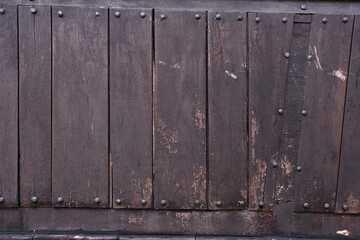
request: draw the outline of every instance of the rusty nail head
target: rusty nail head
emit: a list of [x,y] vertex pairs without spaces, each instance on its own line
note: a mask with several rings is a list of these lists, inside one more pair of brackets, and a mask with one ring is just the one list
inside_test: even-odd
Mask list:
[[62,11],[58,11],[58,15],[59,17],[63,17],[63,12]]
[[161,205],[163,206],[167,205],[167,201],[165,200],[161,200]]
[[222,202],[221,201],[217,201],[216,204],[216,206],[220,207],[222,204]]
[[161,20],[164,20],[168,17],[164,14],[161,14],[160,17]]
[[114,13],[114,15],[117,19],[118,18],[121,16],[120,11],[119,13],[118,11]]
[[37,9],[35,8],[31,8],[30,11],[32,14],[36,14],[37,13]]
[[349,210],[349,206],[345,204],[344,204],[342,208],[343,208],[344,212],[345,211]]
[[0,8],[0,14],[4,14],[5,13],[5,9],[4,8]]
[[281,115],[284,113],[284,110],[280,108],[279,110],[278,108],[278,114]]
[[284,58],[290,58],[290,53],[289,52],[285,52],[284,56],[286,57]]
[[343,20],[344,23],[347,23],[349,21],[348,17],[344,17]]
[[94,203],[100,203],[101,199],[98,197],[96,197],[94,201],[96,202]]
[[238,206],[241,207],[245,206],[245,201],[240,200],[239,202],[238,200]]
[[197,14],[194,16],[196,20],[200,20],[201,18],[200,14]]
[[273,167],[276,168],[278,167],[278,163],[276,161],[272,163]]
[[195,202],[194,202],[196,206],[199,206],[201,202],[199,201],[201,200],[195,200]]
[[95,16],[97,17],[100,16],[100,12],[95,12]]
[[36,196],[32,196],[34,197],[31,197],[31,201],[34,203],[35,203],[39,200],[38,199]]
[[259,207],[263,208],[265,205],[266,204],[262,201],[259,202]]
[[238,16],[237,19],[237,21],[243,21],[243,17],[242,16]]
[[288,20],[285,16],[282,20],[283,23],[286,23]]
[[147,203],[148,202],[144,199],[142,199],[141,202],[142,205],[146,205]]
[[303,10],[307,10],[307,5],[305,4],[303,4],[299,7]]
[[302,168],[303,167],[299,166],[296,168],[299,173],[302,169]]
[[330,208],[330,204],[326,203],[325,202],[324,207],[325,209],[329,209]]
[[121,199],[116,199],[116,203],[117,205],[121,205],[122,202]]
[[326,24],[328,22],[327,18],[323,18],[322,21],[323,24]]
[[146,17],[146,13],[144,12],[140,12],[140,16],[141,18],[145,18]]
[[312,61],[313,57],[312,55],[308,55],[307,59],[309,60],[307,61]]
[[4,203],[5,202],[5,198],[4,197],[0,197],[0,203]]
[[64,198],[62,197],[58,197],[57,201],[59,202],[57,203],[63,203],[64,202]]
[[309,203],[305,202],[303,205],[304,208],[309,208],[310,207]]
[[260,17],[256,17],[255,20],[256,23],[259,23],[260,21]]
[[221,18],[222,18],[220,14],[216,14],[215,19],[217,20],[221,20]]

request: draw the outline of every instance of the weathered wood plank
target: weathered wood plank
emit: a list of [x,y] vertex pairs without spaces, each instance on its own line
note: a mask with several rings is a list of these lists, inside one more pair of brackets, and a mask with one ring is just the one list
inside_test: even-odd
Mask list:
[[247,204],[247,171],[248,167],[247,152],[248,145],[247,128],[247,82],[246,59],[247,46],[246,29],[247,22],[246,13],[212,12],[208,12],[208,19],[209,26],[208,33],[208,51],[209,55],[208,66],[208,80],[209,126],[209,205],[211,209],[233,209],[244,208]]
[[11,6],[4,8],[4,13],[0,15],[0,49],[0,68],[1,72],[0,79],[0,144],[1,148],[0,155],[0,197],[4,197],[4,202],[0,203],[0,207],[14,207],[18,206],[18,56],[17,41],[18,37],[17,26],[17,7]]
[[346,24],[343,21],[343,15],[313,15],[308,52],[312,57],[308,64],[304,106],[303,110],[307,111],[307,115],[303,116],[299,146],[298,165],[302,167],[302,171],[298,173],[296,180],[295,211],[305,211],[320,212],[327,211],[332,212],[335,208],[336,189],[343,117],[345,95],[353,20],[353,16],[348,16],[349,20]]
[[350,63],[345,110],[342,138],[340,165],[338,184],[336,207],[336,212],[347,213],[360,213],[360,162],[359,160],[360,152],[360,85],[359,87],[360,79],[360,62],[359,58],[360,50],[360,20],[359,15],[355,17]]
[[[36,6],[35,8],[23,6],[19,8],[19,79],[19,96],[20,150],[20,160],[19,165],[20,171],[20,202],[22,206],[51,206],[51,198],[51,8],[48,6]],[[34,195],[38,199],[35,203],[30,200]],[[35,14],[30,11],[36,12]]]
[[[287,114],[287,109],[283,110],[289,57],[291,58],[291,42],[294,14],[248,13],[249,37],[249,139],[249,203],[249,207],[253,209],[260,209],[264,203],[263,209],[271,209],[273,205],[275,191],[275,180],[276,168],[274,167],[278,162],[281,131],[281,126],[283,115]],[[285,17],[286,21],[282,21]]]
[[[111,144],[110,148],[111,154],[113,178],[113,206],[123,208],[148,208],[152,206],[152,10],[132,9],[110,9],[110,128]],[[117,203],[118,199],[122,203]],[[119,13],[121,17],[117,17]]]
[[[154,91],[154,145],[155,149],[154,164],[154,199],[156,208],[177,208],[186,209],[206,207],[206,86],[206,17],[205,12],[177,11],[156,11],[155,16],[155,68]],[[162,199],[167,201],[166,206],[161,204]],[[195,205],[196,199],[201,204]],[[199,13],[200,19],[194,17]]]
[[[108,21],[108,10],[103,8],[54,7],[52,12],[53,34],[53,128],[53,141],[52,152],[53,156],[52,175],[52,196],[53,202],[56,206],[93,207],[99,206],[104,207],[108,206],[109,189],[108,158]],[[60,204],[57,197],[61,197],[65,200]],[[96,203],[95,198],[99,198],[100,202]],[[60,18],[59,11],[63,14]]]

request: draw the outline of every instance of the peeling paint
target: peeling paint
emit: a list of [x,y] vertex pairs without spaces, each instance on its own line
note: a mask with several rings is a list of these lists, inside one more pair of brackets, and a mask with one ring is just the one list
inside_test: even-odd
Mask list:
[[176,63],[172,66],[169,67],[179,69],[181,68],[179,63]]
[[224,72],[229,76],[234,79],[237,79],[237,76],[229,71],[227,70]]
[[315,59],[316,57],[315,62],[316,68],[321,70],[322,71],[323,69],[321,65],[319,56],[317,50],[316,46],[314,46]]
[[329,75],[334,76],[338,78],[343,82],[347,81],[346,80],[346,74],[340,69],[335,71],[334,71]]
[[164,65],[166,65],[166,62],[164,62],[160,60],[159,59],[159,64]]
[[345,229],[346,230],[340,230],[336,232],[336,233],[340,235],[349,236],[350,234],[350,232],[349,231]]
[[178,143],[179,140],[178,135],[178,131],[170,131],[165,123],[158,115],[159,114],[154,114],[155,119],[157,126],[156,130],[159,132],[162,137],[162,141],[160,141],[161,144],[166,148],[167,148],[169,153],[172,154],[176,153],[177,151],[177,149],[173,147],[172,143],[173,144]]

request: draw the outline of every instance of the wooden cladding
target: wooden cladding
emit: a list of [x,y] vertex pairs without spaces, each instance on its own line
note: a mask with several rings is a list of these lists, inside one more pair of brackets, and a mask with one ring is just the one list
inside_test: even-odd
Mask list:
[[0,15],[0,43],[1,95],[0,110],[1,150],[0,187],[1,207],[51,207],[224,210],[273,210],[274,203],[294,201],[295,211],[351,213],[359,213],[359,173],[358,155],[359,129],[357,115],[360,111],[357,86],[358,77],[359,23],[357,17],[341,15],[299,15],[291,13],[263,13],[196,11],[51,6],[4,7],[5,13]]

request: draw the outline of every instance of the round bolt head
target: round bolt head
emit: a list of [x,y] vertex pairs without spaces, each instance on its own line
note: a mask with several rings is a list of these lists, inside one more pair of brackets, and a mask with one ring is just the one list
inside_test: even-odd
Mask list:
[[160,18],[162,20],[164,20],[168,17],[166,15],[162,14],[161,13]]
[[147,203],[148,202],[144,199],[142,199],[141,202],[142,205],[146,205]]
[[322,21],[323,24],[326,24],[328,22],[327,18],[323,18]]
[[238,16],[237,19],[237,21],[243,21],[243,17],[242,16]]
[[0,197],[0,203],[4,203],[5,202],[5,198],[4,197]]
[[308,61],[312,61],[313,57],[312,55],[308,55],[307,59]]
[[0,14],[4,14],[5,13],[5,9],[4,8],[0,8]]
[[31,202],[36,203],[37,203],[38,199],[36,196],[32,196],[34,197],[31,197]]
[[222,18],[220,14],[216,14],[215,19],[217,20],[221,20],[221,18]]
[[120,12],[119,13],[118,11],[114,13],[114,15],[116,18],[120,18],[121,15]]
[[285,23],[289,20],[287,18],[283,18],[282,21],[284,23]]
[[277,168],[278,166],[278,162],[273,162],[272,164],[274,168]]
[[167,205],[167,201],[165,200],[161,200],[161,205],[163,206]]
[[265,205],[266,204],[262,201],[259,202],[259,207],[263,208]]
[[238,200],[238,207],[244,207],[245,205],[245,201],[240,200],[239,202]]
[[305,4],[303,4],[299,7],[303,10],[307,10],[307,5]]
[[309,208],[310,206],[310,204],[306,202],[303,204],[304,209],[305,208]]
[[285,52],[284,56],[286,57],[284,58],[290,58],[290,53],[289,52]]
[[325,209],[329,209],[330,208],[330,204],[326,203],[325,202],[324,207]]
[[37,13],[37,9],[35,8],[31,8],[30,11],[32,14],[36,14]]
[[345,204],[344,204],[342,208],[343,208],[344,212],[345,211],[349,210],[349,206]]
[[303,116],[306,116],[307,115],[307,111],[305,110],[303,110],[302,113]]
[[197,14],[194,16],[196,20],[200,20],[201,18],[202,17],[198,14]]
[[100,12],[95,12],[95,16],[97,17],[100,16]]
[[62,11],[58,11],[58,15],[59,17],[63,17],[63,12]]
[[117,205],[121,205],[122,203],[121,199],[116,199],[116,203]]
[[63,203],[64,202],[64,198],[62,197],[58,197],[57,201],[59,202],[57,203]]
[[194,202],[196,206],[200,206],[200,202],[201,204],[200,200],[195,200],[195,202]]
[[284,111],[283,109],[278,109],[278,114],[281,115],[285,112]]
[[141,18],[145,18],[146,17],[146,13],[144,12],[140,12],[140,16]]
[[100,203],[101,199],[98,197],[97,197],[94,199],[95,203]]
[[217,201],[216,204],[216,206],[220,207],[222,204],[222,202],[221,201]]
[[303,169],[301,168],[303,167],[299,166],[295,169],[299,172]]
[[342,21],[345,23],[347,23],[349,21],[348,17],[344,17]]
[[260,21],[260,17],[256,17],[255,20],[256,23],[259,23]]

